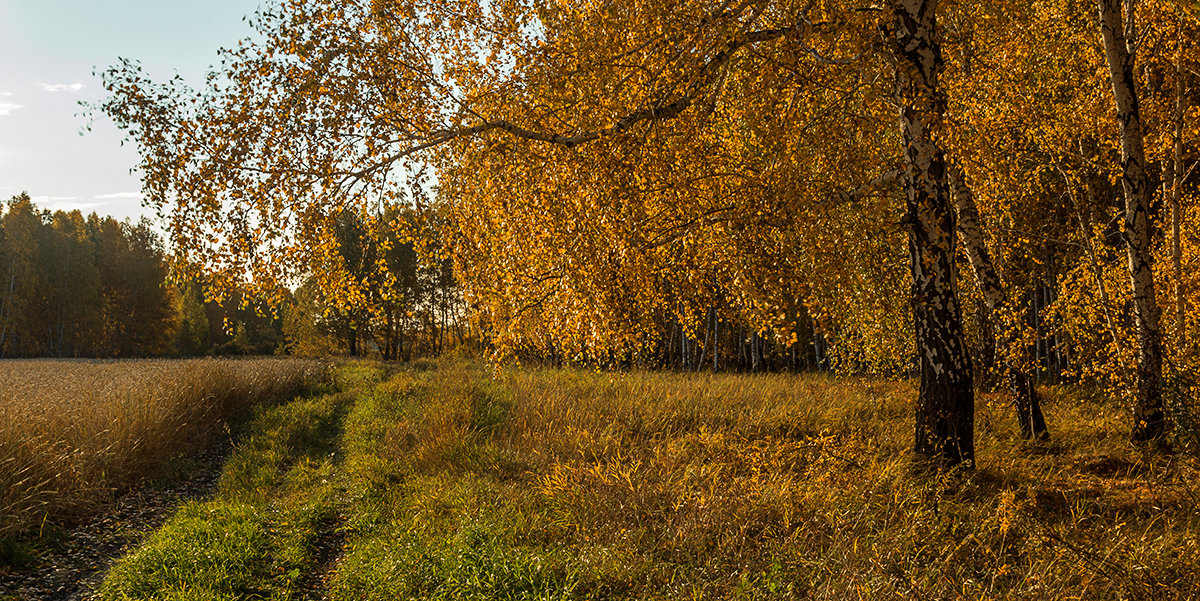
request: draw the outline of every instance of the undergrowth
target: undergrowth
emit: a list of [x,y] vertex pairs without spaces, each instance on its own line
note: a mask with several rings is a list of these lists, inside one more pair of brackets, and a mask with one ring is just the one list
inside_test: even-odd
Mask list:
[[[436,370],[383,372],[367,365],[344,368],[341,392],[263,410],[225,471],[216,500],[190,505],[114,570],[103,588],[106,599],[297,599],[316,589],[329,599],[565,599],[586,598],[1009,599],[1187,599],[1200,589],[1197,463],[1189,455],[1159,456],[1125,445],[1124,413],[1114,404],[1082,400],[1066,389],[1046,390],[1046,409],[1054,432],[1052,442],[1033,445],[1020,441],[1008,407],[997,397],[983,396],[978,412],[979,470],[964,476],[913,472],[909,455],[913,390],[908,383],[801,375],[614,374],[566,370],[491,371],[475,364],[446,363]],[[340,542],[333,559],[317,557],[332,531]]]

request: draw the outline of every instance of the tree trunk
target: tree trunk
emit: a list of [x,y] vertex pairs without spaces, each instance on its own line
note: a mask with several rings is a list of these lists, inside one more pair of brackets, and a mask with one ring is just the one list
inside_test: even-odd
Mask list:
[[690,336],[687,335],[685,329],[681,327],[680,341],[681,345],[681,352],[680,356],[681,360],[681,368],[686,370],[690,368],[690,363],[689,346]]
[[819,334],[815,317],[810,316],[810,321],[812,328],[813,364],[816,371],[821,371],[824,364],[824,349],[822,348],[823,336]]
[[1122,182],[1126,207],[1125,232],[1128,266],[1132,287],[1139,347],[1137,371],[1137,389],[1134,407],[1134,423],[1131,438],[1134,442],[1147,442],[1162,437],[1166,428],[1161,389],[1162,342],[1150,244],[1149,209],[1152,193],[1146,172],[1146,159],[1135,76],[1135,0],[1125,0],[1125,20],[1123,24],[1121,0],[1099,0],[1100,26],[1110,73],[1121,137]]
[[750,342],[751,360],[751,371],[757,373],[763,370],[761,346],[761,337],[757,330],[751,334]]
[[936,0],[901,0],[892,3],[893,17],[887,31],[895,64],[895,81],[905,162],[906,224],[908,229],[912,282],[912,301],[920,375],[920,388],[916,411],[914,451],[919,460],[928,460],[946,467],[974,468],[973,412],[974,398],[972,367],[964,339],[963,327],[955,280],[955,215],[949,196],[944,155],[936,140],[940,137],[945,103],[937,81],[944,64],[936,30]]
[[[986,319],[994,324],[996,315],[1005,320],[1009,313],[1006,309],[1007,297],[988,249],[977,206],[959,165],[949,164],[948,169],[952,197],[957,211],[957,230],[966,250],[967,255],[986,306]],[[1033,378],[1006,356],[1001,361],[1017,413],[1017,418],[1022,437],[1027,440],[1046,439],[1049,435]],[[1015,340],[1017,329],[1006,323],[999,325],[996,346],[1004,353],[1011,350],[1019,341]]]
[[714,374],[719,371],[719,360],[720,338],[720,322],[714,310],[713,321],[714,334],[713,365]]
[[1176,58],[1175,89],[1175,98],[1173,120],[1174,129],[1173,134],[1174,149],[1173,160],[1169,164],[1171,168],[1171,195],[1170,202],[1172,223],[1171,240],[1171,251],[1174,281],[1174,293],[1177,341],[1181,348],[1187,342],[1186,315],[1182,287],[1181,226],[1181,187],[1184,175],[1182,158],[1183,142],[1184,89],[1183,80],[1183,48],[1180,40]]
[[999,335],[995,322],[996,316],[985,302],[981,302],[978,307],[977,325],[978,335],[978,343],[975,367],[975,377],[977,389],[993,392],[999,387],[997,363],[998,344],[997,339]]

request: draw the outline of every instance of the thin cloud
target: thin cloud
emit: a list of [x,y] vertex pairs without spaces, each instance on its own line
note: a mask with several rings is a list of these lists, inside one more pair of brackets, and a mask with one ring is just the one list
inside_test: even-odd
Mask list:
[[116,192],[118,193],[113,193],[94,196],[93,199],[98,200],[140,199],[142,198],[142,193],[138,192]]
[[20,104],[9,102],[0,102],[0,116],[11,116],[13,112],[24,107]]
[[78,92],[87,86],[80,82],[69,84],[52,84],[42,83],[41,86],[44,91],[51,92]]
[[30,198],[37,208],[52,211],[62,211],[67,212],[75,210],[85,211],[99,207],[108,204],[103,202],[81,202],[79,196],[34,196]]

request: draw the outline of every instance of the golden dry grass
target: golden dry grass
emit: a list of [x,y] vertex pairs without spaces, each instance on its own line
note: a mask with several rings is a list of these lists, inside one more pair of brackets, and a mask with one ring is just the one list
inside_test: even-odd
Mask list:
[[252,359],[232,360],[200,359],[192,360],[70,361],[40,360],[0,361],[0,539],[21,535],[46,523],[63,523],[101,507],[113,492],[161,474],[172,460],[213,440],[229,423],[257,403],[290,397],[315,382],[324,368],[316,362],[290,359]]
[[963,476],[913,472],[911,458],[913,386],[909,383],[809,375],[615,374],[565,370],[512,370],[494,376],[453,365],[435,375],[397,378],[380,386],[381,398],[408,399],[401,414],[374,418],[383,465],[408,465],[412,475],[400,478],[411,497],[386,496],[404,530],[447,515],[447,507],[462,507],[468,525],[497,520],[499,536],[515,545],[567,550],[583,597],[890,599],[895,598],[1129,599],[1196,598],[1200,585],[1200,467],[1194,457],[1157,455],[1127,445],[1128,415],[1116,402],[1084,400],[1068,391],[1051,390],[1046,405],[1054,440],[1035,447],[1019,440],[1010,410],[996,396],[984,395],[977,413],[980,470]]
[[[768,376],[490,369],[478,364],[442,361],[436,370],[391,369],[365,364],[342,366],[334,380],[341,392],[297,400],[259,413],[228,464],[215,498],[182,511],[110,573],[103,598],[308,598],[304,574],[324,573],[322,599],[473,599],[1195,599],[1200,597],[1200,480],[1194,455],[1157,455],[1127,446],[1127,416],[1116,402],[1089,400],[1067,390],[1049,390],[1046,407],[1055,442],[1032,446],[1019,440],[1009,409],[987,395],[978,408],[979,471],[944,475],[911,469],[912,384],[822,375]],[[321,540],[336,540],[336,560],[320,559]]]

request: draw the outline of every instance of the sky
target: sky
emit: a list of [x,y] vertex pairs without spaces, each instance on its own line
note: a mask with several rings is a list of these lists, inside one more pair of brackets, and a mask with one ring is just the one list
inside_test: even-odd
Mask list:
[[120,144],[124,136],[103,114],[95,116],[91,131],[82,131],[90,124],[78,101],[99,101],[104,95],[100,79],[92,73],[117,62],[118,57],[140,60],[147,73],[156,80],[165,80],[178,73],[193,85],[200,85],[210,65],[218,63],[218,48],[232,46],[252,33],[248,19],[264,0],[0,0],[0,200],[27,191],[41,209],[84,211],[135,219],[152,213],[141,206],[139,175],[129,172],[139,162],[133,143]]

